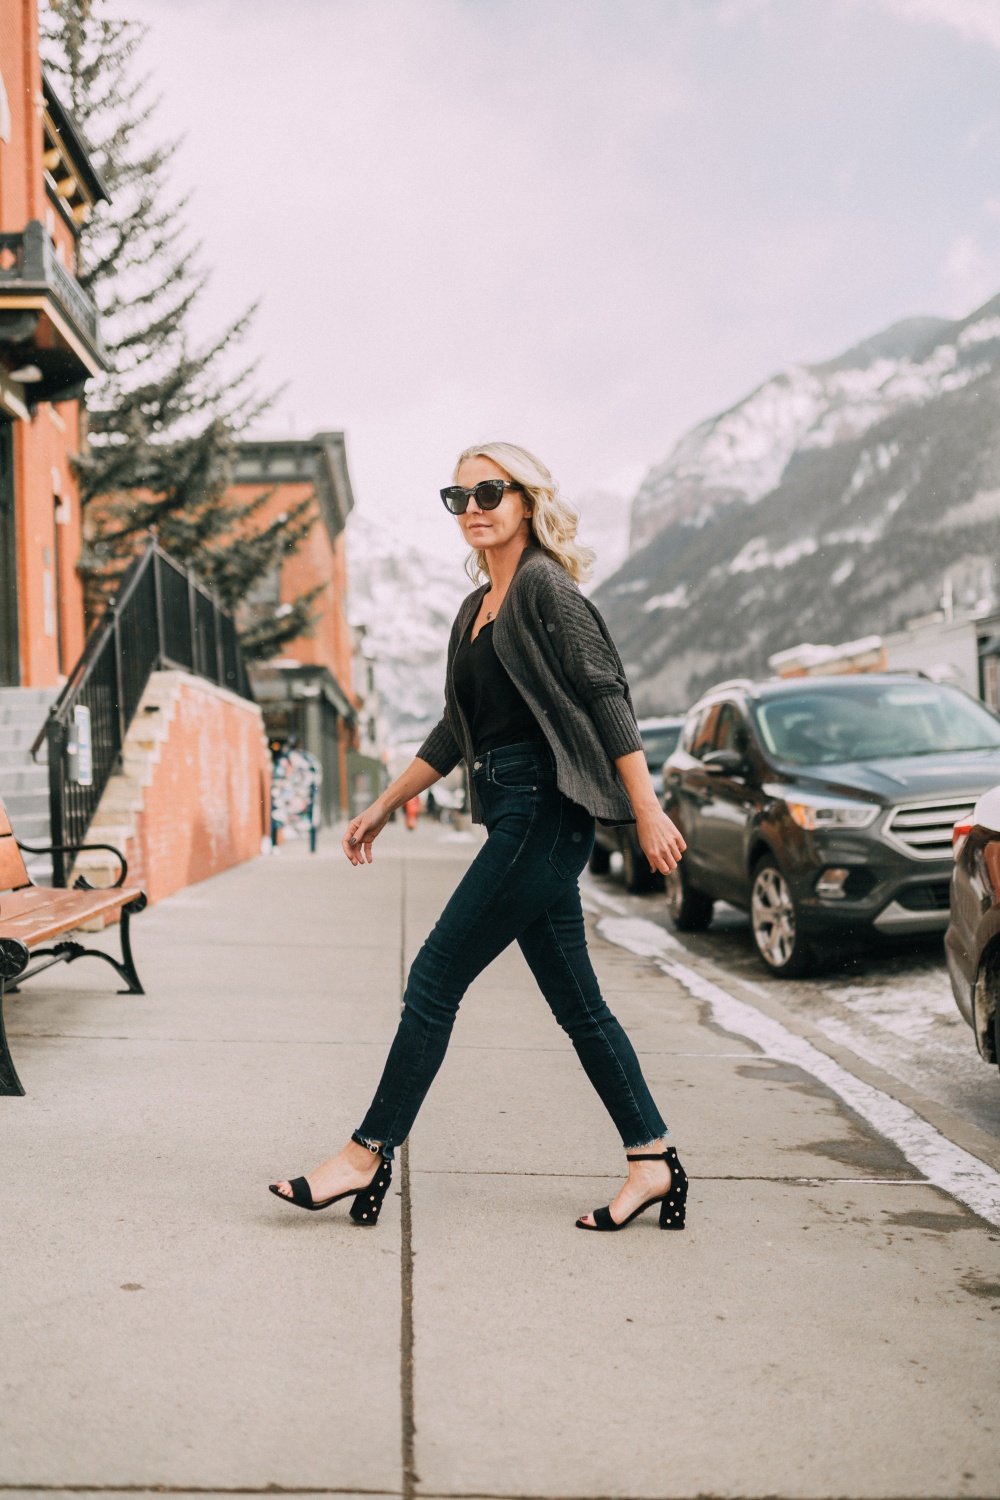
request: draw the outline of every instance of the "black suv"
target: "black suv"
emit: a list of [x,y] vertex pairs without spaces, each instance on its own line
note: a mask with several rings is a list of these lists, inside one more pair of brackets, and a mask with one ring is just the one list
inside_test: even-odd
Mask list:
[[677,871],[667,879],[667,902],[674,922],[681,931],[707,928],[717,898],[749,910],[757,950],[772,973],[790,977],[805,973],[812,964],[817,940],[840,942],[875,931],[893,936],[943,931],[948,924],[952,826],[969,815],[978,797],[1000,779],[1000,718],[960,690],[911,675],[875,674],[722,684],[705,695],[688,715],[678,748],[665,767],[664,808],[680,828],[689,847]]
[[[611,855],[616,852],[622,853],[624,880],[628,891],[640,893],[662,885],[663,876],[653,873],[636,837],[635,824],[609,825],[598,823],[594,847],[590,858],[589,867],[594,874],[606,874],[609,868]],[[638,726],[646,761],[657,796],[663,796],[663,764],[676,748],[684,722],[683,716],[639,719]]]

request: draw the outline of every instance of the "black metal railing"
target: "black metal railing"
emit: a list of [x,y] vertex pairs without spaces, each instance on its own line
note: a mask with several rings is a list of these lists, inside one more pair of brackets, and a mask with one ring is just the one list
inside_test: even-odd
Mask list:
[[175,667],[195,673],[246,698],[252,698],[235,623],[191,572],[180,567],[152,540],[124,574],[117,597],[95,629],[33,746],[33,754],[48,741],[51,841],[58,851],[53,854],[53,885],[64,886],[72,859],[64,852],[81,846],[108,781],[118,764],[127,732],[153,670]]

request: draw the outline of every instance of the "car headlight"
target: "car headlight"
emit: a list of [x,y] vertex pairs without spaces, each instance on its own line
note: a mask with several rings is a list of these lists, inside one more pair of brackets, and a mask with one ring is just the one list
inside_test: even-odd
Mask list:
[[808,831],[845,828],[854,829],[865,828],[875,820],[881,810],[878,805],[841,801],[797,801],[787,800],[786,804],[792,818],[798,826]]

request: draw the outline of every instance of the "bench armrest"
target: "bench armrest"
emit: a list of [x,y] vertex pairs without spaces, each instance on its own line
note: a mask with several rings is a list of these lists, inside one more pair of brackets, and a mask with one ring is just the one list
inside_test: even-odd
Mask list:
[[[123,886],[127,878],[128,868],[126,857],[114,846],[98,843],[88,843],[70,846],[62,845],[32,846],[17,840],[18,847],[23,851],[34,854],[42,854],[58,852],[75,855],[80,852],[102,850],[113,853],[119,861],[121,867],[119,877],[109,889],[115,889]],[[96,889],[81,874],[74,883],[74,888],[89,890]]]

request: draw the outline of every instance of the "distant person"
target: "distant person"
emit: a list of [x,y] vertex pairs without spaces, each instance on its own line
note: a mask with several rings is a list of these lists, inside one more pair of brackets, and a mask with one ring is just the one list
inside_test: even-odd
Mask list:
[[576,540],[577,517],[559,496],[550,472],[526,450],[507,443],[490,443],[463,452],[442,498],[473,550],[467,566],[478,586],[459,609],[449,643],[444,714],[404,773],[349,825],[342,847],[353,865],[371,864],[373,843],[396,809],[444,777],[464,758],[469,775],[472,820],[486,825],[488,836],[410,968],[401,1020],[371,1107],[347,1146],[307,1176],[271,1185],[271,1191],[304,1208],[316,1209],[353,1195],[352,1219],[374,1225],[390,1182],[395,1148],[404,1141],[445,1055],[459,1004],[470,983],[516,940],[557,1020],[572,1040],[584,1069],[621,1135],[627,1158],[627,1179],[611,1203],[576,1220],[581,1229],[616,1231],[655,1203],[660,1205],[660,1228],[684,1228],[687,1181],[631,1044],[603,999],[588,954],[578,880],[593,847],[595,818],[636,824],[638,840],[652,868],[665,874],[677,867],[685,841],[656,801],[621,662],[600,614],[577,587],[590,571],[594,555]]
[[417,822],[421,805],[419,794],[410,797],[405,801],[404,808],[405,825],[409,831],[414,831],[417,826]]

